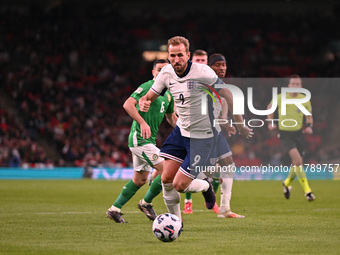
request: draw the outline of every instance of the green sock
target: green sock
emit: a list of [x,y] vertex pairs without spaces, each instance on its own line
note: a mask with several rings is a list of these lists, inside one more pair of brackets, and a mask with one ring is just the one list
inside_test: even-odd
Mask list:
[[126,204],[129,201],[140,188],[136,184],[135,185],[131,179],[123,188],[121,192],[116,201],[115,201],[113,205],[116,207],[121,209],[125,203]]
[[162,191],[161,176],[162,175],[157,175],[153,181],[147,192],[144,197],[144,201],[148,203],[152,203],[153,199]]
[[213,185],[214,193],[216,193],[220,184],[220,179],[213,178]]
[[308,182],[303,166],[299,166],[301,167],[296,167],[296,174],[298,178],[299,182],[303,189],[305,193],[308,193],[312,191],[308,183]]
[[185,199],[189,200],[192,199],[192,193],[185,193]]

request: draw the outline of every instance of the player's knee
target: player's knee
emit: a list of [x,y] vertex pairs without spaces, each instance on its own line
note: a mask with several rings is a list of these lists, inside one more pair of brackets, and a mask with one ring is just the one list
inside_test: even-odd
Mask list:
[[302,159],[295,159],[292,161],[292,165],[295,166],[301,166],[303,164]]
[[141,179],[135,179],[133,180],[134,184],[138,186],[138,187],[142,187],[146,182],[148,180],[143,178]]
[[162,183],[172,183],[172,180],[174,180],[165,174],[163,174],[162,173],[161,178]]

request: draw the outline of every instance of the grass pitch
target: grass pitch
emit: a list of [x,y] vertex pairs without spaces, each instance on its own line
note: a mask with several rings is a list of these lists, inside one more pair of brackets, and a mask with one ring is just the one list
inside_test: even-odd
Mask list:
[[[340,246],[340,181],[309,181],[317,199],[313,202],[306,201],[298,182],[294,181],[291,199],[287,200],[283,197],[281,181],[234,181],[232,204],[232,209],[237,213],[246,215],[246,219],[220,219],[211,211],[205,209],[202,194],[193,194],[193,205],[194,213],[190,215],[183,215],[184,223],[184,230],[178,240],[171,243],[162,243],[153,236],[152,223],[137,208],[137,203],[144,195],[148,187],[143,187],[123,208],[124,218],[129,224],[117,224],[105,217],[105,212],[117,197],[126,181],[100,181],[88,180],[66,181],[9,181],[0,180],[0,254],[147,254],[313,254],[339,254]],[[157,213],[167,212],[161,195],[154,200],[154,207]],[[219,192],[217,196],[219,202]]]

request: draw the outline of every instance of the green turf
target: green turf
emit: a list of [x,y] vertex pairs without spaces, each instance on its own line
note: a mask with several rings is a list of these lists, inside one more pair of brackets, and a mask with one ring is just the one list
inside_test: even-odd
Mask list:
[[[293,184],[292,199],[287,200],[283,198],[281,181],[234,181],[232,207],[235,212],[246,215],[246,219],[218,219],[214,213],[204,208],[202,195],[193,194],[194,214],[184,216],[184,230],[179,239],[171,243],[162,243],[152,235],[152,223],[135,207],[148,188],[144,186],[123,209],[124,217],[130,224],[117,224],[105,218],[105,212],[117,196],[126,181],[97,181],[89,180],[67,181],[1,181],[0,182],[0,254],[167,254],[334,254],[339,254],[340,246],[340,181],[309,181],[317,198],[315,202],[308,202],[303,195],[303,191],[296,180]],[[160,195],[154,202],[156,213],[167,212]]]

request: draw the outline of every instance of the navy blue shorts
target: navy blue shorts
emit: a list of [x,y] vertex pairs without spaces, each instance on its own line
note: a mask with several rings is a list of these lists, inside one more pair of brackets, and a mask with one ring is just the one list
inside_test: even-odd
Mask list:
[[217,162],[222,159],[232,155],[232,153],[229,146],[227,141],[223,133],[221,132],[217,135],[216,140],[216,144],[215,148],[216,150],[216,154],[215,158],[216,162]]
[[176,127],[169,136],[164,143],[160,151],[160,156],[169,159],[179,162],[181,165],[179,170],[184,174],[190,178],[195,179],[202,169],[207,166],[212,166],[211,159],[216,156],[216,151],[214,147],[214,138],[198,139],[183,137],[178,126]]

